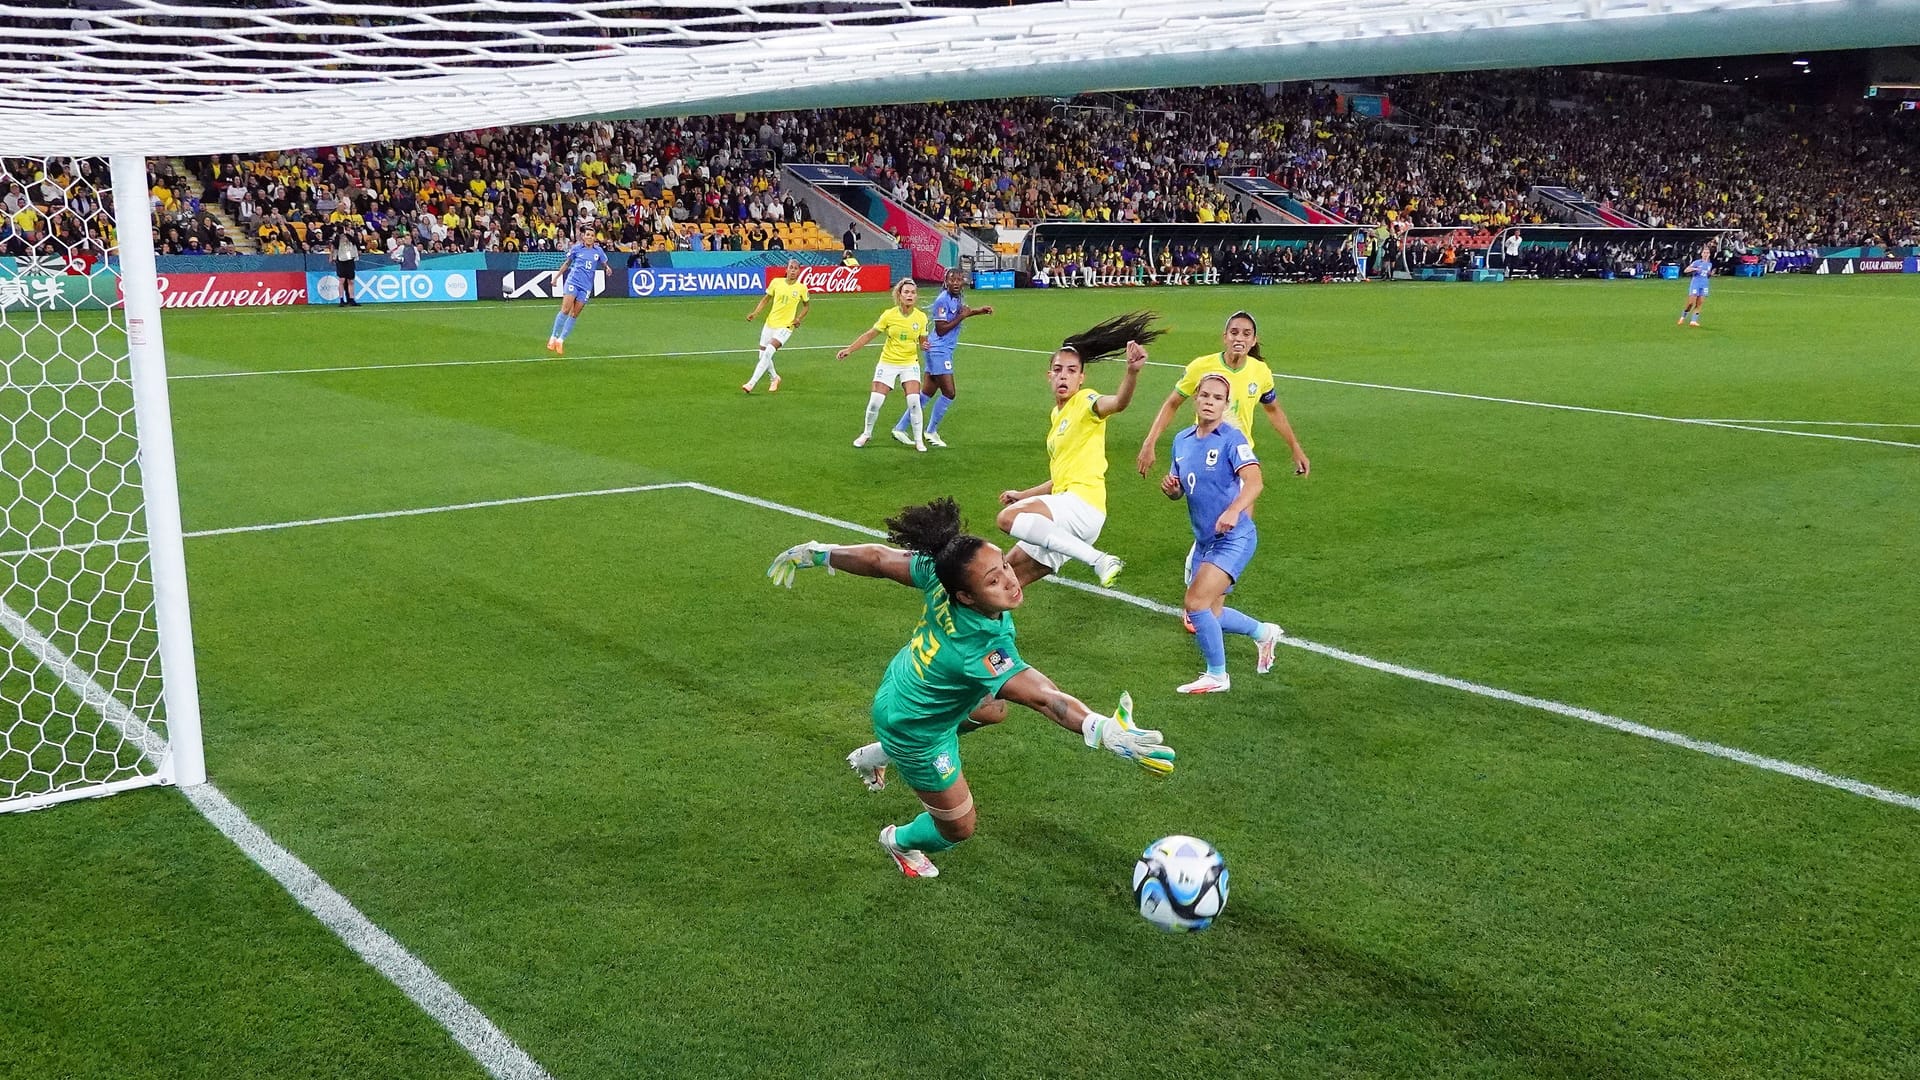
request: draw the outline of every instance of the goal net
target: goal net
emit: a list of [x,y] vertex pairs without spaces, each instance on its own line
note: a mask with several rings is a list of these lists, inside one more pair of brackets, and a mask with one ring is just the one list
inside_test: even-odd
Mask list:
[[[173,603],[164,647],[157,595],[183,588],[163,371],[158,361],[157,298],[119,303],[121,274],[152,262],[144,171],[139,161],[65,158],[0,158],[0,365],[0,708],[0,810],[16,810],[153,783],[196,782],[202,777],[191,654],[183,602]],[[123,238],[114,227],[113,171],[133,184],[135,238]],[[120,245],[144,242],[144,260]],[[171,544],[152,542],[155,532],[170,534]]]
[[681,0],[667,6],[618,0],[278,0],[270,4],[210,4],[171,0],[44,0],[8,6],[0,25],[0,366],[0,810],[25,809],[142,784],[202,782],[198,708],[152,242],[147,160],[158,157],[367,143],[461,130],[590,118],[675,115],[1479,68],[1685,56],[1701,39],[1736,43],[1744,51],[1874,46],[1920,9],[1920,0],[1253,0]]

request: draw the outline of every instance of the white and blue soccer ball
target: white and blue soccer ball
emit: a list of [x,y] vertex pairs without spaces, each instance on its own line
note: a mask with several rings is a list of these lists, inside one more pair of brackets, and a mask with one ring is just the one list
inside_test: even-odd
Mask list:
[[1140,914],[1161,930],[1174,934],[1205,929],[1221,914],[1228,896],[1230,878],[1222,855],[1207,842],[1190,836],[1172,835],[1151,843],[1136,863],[1133,874],[1133,893]]

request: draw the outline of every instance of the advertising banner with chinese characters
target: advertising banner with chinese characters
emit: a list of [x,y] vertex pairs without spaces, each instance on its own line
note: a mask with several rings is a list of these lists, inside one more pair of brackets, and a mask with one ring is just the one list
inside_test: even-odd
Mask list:
[[28,274],[0,278],[0,314],[28,310],[101,310],[117,305],[117,274],[103,272],[90,275],[58,274]]

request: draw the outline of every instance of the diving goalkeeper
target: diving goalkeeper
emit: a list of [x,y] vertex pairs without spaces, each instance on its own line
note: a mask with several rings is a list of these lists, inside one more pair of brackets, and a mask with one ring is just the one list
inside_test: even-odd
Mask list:
[[893,547],[876,544],[837,546],[809,542],[780,553],[767,572],[775,584],[790,587],[798,570],[815,567],[892,580],[923,591],[924,611],[907,645],[893,657],[872,703],[872,720],[878,741],[852,752],[847,761],[873,791],[884,787],[886,766],[893,765],[923,803],[924,811],[907,824],[883,828],[878,842],[907,877],[935,877],[939,872],[927,855],[950,849],[973,834],[978,815],[960,763],[958,735],[1004,720],[1007,701],[1024,705],[1083,737],[1088,746],[1105,749],[1160,776],[1173,772],[1175,753],[1156,731],[1133,727],[1130,696],[1123,694],[1113,716],[1096,714],[1018,656],[1011,612],[1023,601],[1023,588],[998,546],[965,532],[955,501],[945,498],[905,509],[886,522]]

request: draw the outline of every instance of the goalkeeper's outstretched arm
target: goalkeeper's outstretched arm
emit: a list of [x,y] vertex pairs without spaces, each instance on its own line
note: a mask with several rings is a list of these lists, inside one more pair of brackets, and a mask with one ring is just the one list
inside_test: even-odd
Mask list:
[[1089,747],[1101,748],[1134,762],[1153,774],[1163,776],[1172,772],[1176,755],[1172,748],[1164,745],[1160,731],[1135,727],[1131,721],[1132,705],[1130,695],[1123,693],[1113,716],[1104,716],[1094,712],[1078,699],[1062,690],[1048,676],[1029,666],[1004,683],[996,696],[1039,712],[1064,728],[1080,734]]
[[786,550],[776,557],[768,571],[768,577],[777,585],[790,587],[798,570],[819,567],[846,572],[860,576],[888,579],[904,585],[912,585],[910,552],[878,544],[837,546],[810,541]]

